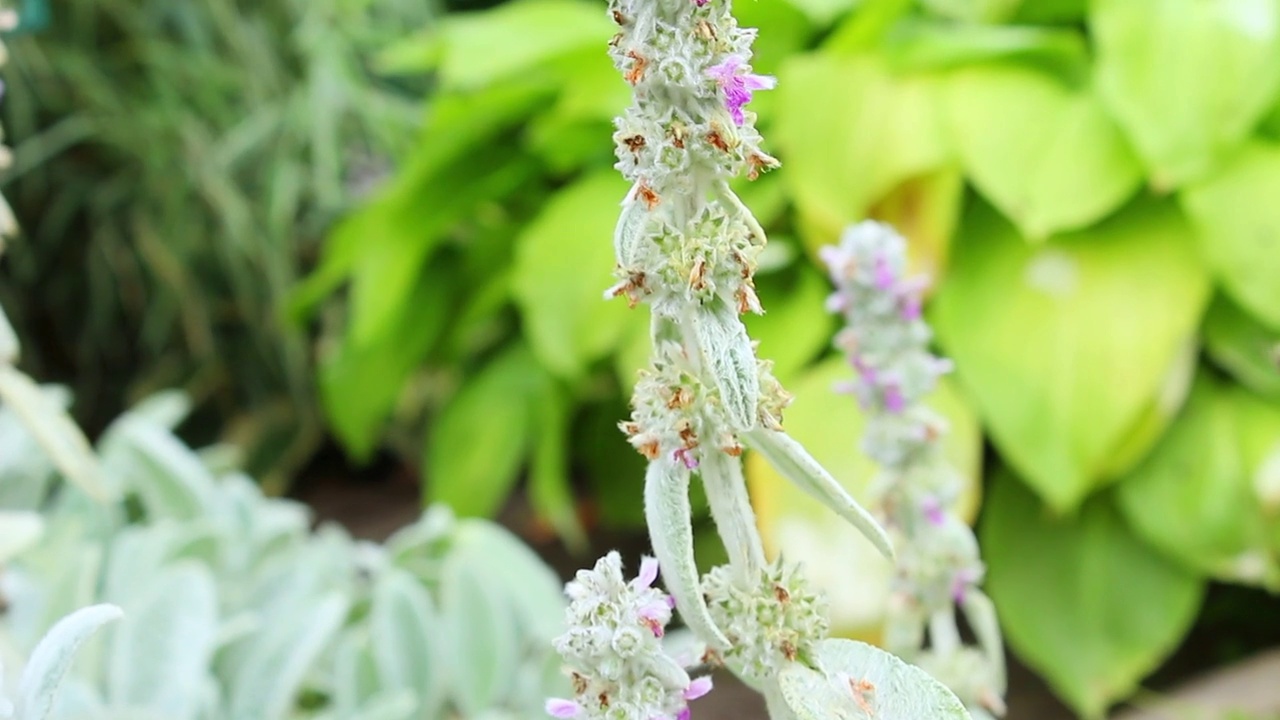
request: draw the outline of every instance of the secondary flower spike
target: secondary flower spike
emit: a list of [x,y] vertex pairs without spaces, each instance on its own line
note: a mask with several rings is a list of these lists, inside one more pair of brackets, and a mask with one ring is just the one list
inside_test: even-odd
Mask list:
[[[929,353],[931,330],[921,316],[921,293],[926,283],[906,276],[906,242],[890,226],[868,221],[846,229],[838,246],[827,246],[820,251],[836,289],[826,305],[846,322],[835,343],[847,356],[858,377],[851,390],[869,416],[862,447],[883,469],[873,486],[886,525],[894,535],[900,558],[885,627],[885,648],[922,667],[951,688],[968,707],[975,720],[1003,714],[1005,683],[1003,649],[993,607],[977,587],[984,573],[973,531],[950,510],[960,492],[961,480],[941,451],[947,424],[921,402],[951,365]],[[976,648],[963,643],[956,624],[957,609],[964,612],[979,641]],[[929,648],[923,647],[927,627]]]

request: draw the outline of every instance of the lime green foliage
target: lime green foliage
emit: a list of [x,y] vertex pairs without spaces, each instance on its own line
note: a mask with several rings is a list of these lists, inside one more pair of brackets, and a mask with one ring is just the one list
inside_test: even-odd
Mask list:
[[[993,590],[1015,645],[1081,713],[1097,716],[1165,658],[1192,620],[1205,577],[1270,584],[1275,563],[1275,500],[1272,414],[1280,411],[1280,252],[1273,200],[1280,188],[1280,12],[1272,0],[1025,0],[739,2],[742,25],[764,28],[754,68],[779,77],[779,87],[752,104],[784,167],[738,190],[771,236],[756,287],[769,315],[750,321],[750,331],[799,394],[788,427],[858,490],[867,471],[853,461],[856,409],[837,412],[822,400],[837,369],[820,363],[830,331],[811,257],[850,223],[872,216],[892,222],[910,239],[912,262],[936,280],[928,307],[943,353],[953,358],[957,454],[971,469],[980,431],[1005,467],[986,531]],[[599,6],[585,0],[518,0],[490,12],[456,17],[383,55],[384,67],[403,73],[433,72],[441,83],[421,139],[393,181],[330,236],[320,269],[300,289],[295,310],[308,312],[348,285],[347,318],[323,358],[328,412],[346,445],[359,457],[388,442],[417,457],[425,446],[429,498],[455,498],[473,513],[491,513],[524,473],[547,518],[576,529],[567,477],[580,468],[604,521],[634,524],[640,515],[615,499],[634,497],[641,467],[612,425],[626,413],[622,395],[649,349],[643,321],[598,299],[608,282],[600,275],[622,189],[608,179],[610,122],[629,95],[600,50],[614,30]],[[758,462],[749,462],[749,477],[767,546],[820,555],[838,537],[781,494]],[[878,609],[867,590],[820,566],[844,630],[873,635]],[[1022,549],[1040,535],[1045,550],[1099,565],[1054,572],[1041,591],[1025,579],[1051,564]],[[485,456],[457,445],[479,432]],[[1112,562],[1101,557],[1103,540],[1122,549]]]
[[310,454],[320,437],[307,330],[287,323],[280,310],[288,291],[309,265],[332,219],[369,188],[411,141],[419,121],[418,93],[375,80],[367,69],[371,57],[407,24],[420,25],[432,16],[431,4],[409,0],[273,0],[248,4],[224,0],[189,3],[74,0],[58,4],[46,31],[14,39],[5,108],[7,130],[17,148],[7,190],[26,232],[11,257],[10,307],[21,334],[31,339],[28,361],[42,372],[75,375],[77,395],[101,425],[123,404],[162,387],[182,384],[245,444],[251,467],[269,473],[263,480],[275,485]]
[[1001,621],[1012,648],[1050,681],[1055,690],[1085,718],[1102,718],[1111,702],[1136,690],[1139,679],[1155,668],[1193,623],[1203,593],[1203,580],[1194,572],[1165,557],[1133,536],[1107,494],[1094,498],[1072,520],[1053,519],[1037,499],[1008,474],[998,474],[984,511],[980,540],[989,566],[987,588],[1001,612]]

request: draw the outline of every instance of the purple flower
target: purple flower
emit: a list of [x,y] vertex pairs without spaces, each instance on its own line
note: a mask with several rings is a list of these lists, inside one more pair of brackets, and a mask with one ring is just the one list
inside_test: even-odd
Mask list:
[[890,412],[895,413],[901,413],[905,408],[905,399],[902,394],[900,389],[896,383],[890,383],[884,388],[883,397],[886,409]]
[[676,450],[673,454],[675,458],[683,463],[686,468],[691,470],[695,469],[699,466],[699,462],[692,452],[690,448],[682,448]]
[[896,279],[887,257],[882,252],[875,257],[875,283],[878,289],[886,291],[892,289],[895,283]]
[[557,698],[549,698],[545,704],[545,710],[547,714],[553,717],[563,719],[574,718],[583,712],[583,707],[576,702],[569,700]]
[[902,297],[901,315],[904,320],[910,322],[920,319],[922,309],[920,297],[915,292]]
[[640,570],[638,575],[632,582],[632,586],[637,589],[649,589],[658,576],[659,566],[656,558],[649,556],[642,557]]
[[936,498],[928,495],[921,503],[921,509],[927,521],[935,527],[939,527],[945,523],[945,514],[943,508]]
[[690,720],[691,716],[691,710],[686,706],[679,711],[676,716],[676,720]]
[[722,62],[707,69],[707,75],[716,80],[724,94],[725,106],[733,120],[739,126],[745,122],[742,107],[752,100],[752,93],[757,90],[771,89],[776,86],[776,77],[759,75],[743,71],[747,67],[744,56],[731,55]]
[[683,697],[690,701],[704,696],[711,691],[713,683],[711,677],[707,676],[703,676],[693,680],[684,692]]

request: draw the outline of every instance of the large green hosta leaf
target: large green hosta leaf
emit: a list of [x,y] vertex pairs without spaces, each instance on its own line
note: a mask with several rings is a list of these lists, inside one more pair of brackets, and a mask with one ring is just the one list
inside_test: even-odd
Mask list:
[[948,155],[939,111],[938,83],[929,76],[894,76],[878,56],[847,57],[810,55],[791,59],[780,69],[773,137],[788,171],[784,176],[804,224],[811,230],[804,239],[810,250],[834,241],[847,224],[864,218],[868,207],[903,181],[944,164]]
[[1276,199],[1280,194],[1280,144],[1255,142],[1246,147],[1233,161],[1208,180],[1187,187],[1181,195],[1184,206],[1200,232],[1204,253],[1228,293],[1245,309],[1275,330],[1280,330],[1280,215],[1276,211]]
[[625,182],[612,170],[591,174],[558,193],[518,239],[513,277],[513,289],[525,323],[525,334],[542,365],[562,376],[575,377],[590,363],[614,349],[631,323],[644,322],[646,313],[629,313],[623,300],[605,301],[601,295],[613,282],[610,273],[615,261],[611,239],[618,219],[619,203],[628,190]]
[[1146,460],[1117,486],[1120,506],[1136,530],[1152,544],[1195,569],[1225,580],[1280,586],[1279,539],[1273,529],[1280,517],[1265,507],[1263,494],[1269,492],[1269,474],[1280,468],[1280,406],[1267,403],[1238,388],[1225,385],[1206,376],[1198,380],[1186,408]]
[[[1041,246],[1028,246],[1007,223],[987,207],[972,210],[961,229],[948,278],[939,291],[933,314],[940,340],[957,365],[958,375],[1001,454],[1053,508],[1064,512],[1077,506],[1090,491],[1104,482],[1116,452],[1139,457],[1142,449],[1130,446],[1138,423],[1149,423],[1152,404],[1197,325],[1208,294],[1208,283],[1197,258],[1189,228],[1173,204],[1142,202],[1092,229],[1051,239]],[[1177,407],[1165,407],[1164,423],[1170,420]],[[1160,434],[1147,432],[1148,444]]]
[[1204,586],[1199,577],[1138,540],[1126,526],[1108,496],[1098,497],[1086,504],[1076,518],[1058,520],[1007,472],[997,477],[985,507],[981,528],[981,542],[988,565],[987,588],[998,608],[1009,644],[1027,663],[1045,676],[1057,693],[1086,718],[1102,718],[1108,705],[1136,690],[1137,683],[1172,651],[1196,617]]
[[1270,330],[1226,299],[1219,296],[1208,310],[1203,330],[1205,347],[1215,363],[1227,370],[1243,385],[1264,396],[1280,400],[1280,330]]
[[946,105],[953,142],[973,184],[1031,239],[1040,240],[1054,233],[1088,226],[1119,207],[1142,183],[1142,168],[1116,125],[1107,114],[1098,98],[1087,89],[1073,90],[1046,73],[1012,63],[990,63],[954,72],[946,84]]
[[1174,188],[1208,174],[1226,153],[1241,144],[1269,108],[1280,84],[1280,5],[1271,0],[1091,0],[1089,24],[1097,49],[1097,73],[1102,94],[1151,170],[1153,183],[1160,188]]

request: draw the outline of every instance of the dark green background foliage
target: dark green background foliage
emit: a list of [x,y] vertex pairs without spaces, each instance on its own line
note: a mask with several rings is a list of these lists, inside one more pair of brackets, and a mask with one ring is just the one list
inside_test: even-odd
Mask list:
[[[762,130],[785,167],[743,190],[774,240],[759,280],[767,315],[751,322],[763,355],[776,358],[783,381],[803,381],[835,329],[821,306],[826,287],[812,256],[848,224],[869,215],[893,221],[910,237],[918,266],[938,281],[929,309],[942,351],[956,360],[958,385],[998,457],[983,518],[991,586],[1012,644],[1083,716],[1098,717],[1169,655],[1195,619],[1208,579],[1280,588],[1280,371],[1275,354],[1280,330],[1280,147],[1275,136],[1280,72],[1280,5],[1270,0],[931,1],[747,0],[736,5],[743,24],[762,28],[756,70],[779,75],[779,90],[757,97]],[[597,4],[567,0],[518,0],[487,13],[450,16],[429,33],[388,50],[381,66],[390,73],[435,72],[439,82],[420,143],[391,184],[331,234],[320,270],[302,286],[295,309],[304,313],[346,286],[346,328],[320,361],[320,387],[331,426],[354,456],[367,457],[386,442],[420,460],[428,495],[477,514],[494,513],[526,473],[534,505],[566,533],[598,516],[570,506],[569,478],[588,477],[597,514],[612,523],[637,523],[639,464],[612,427],[647,349],[645,313],[599,300],[613,260],[608,239],[625,186],[611,169],[610,120],[629,99],[600,47],[613,31]]]
[[368,70],[368,57],[390,41],[424,25],[432,15],[429,3],[405,0],[180,1],[72,0],[58,3],[45,30],[11,40],[4,122],[17,153],[5,190],[26,233],[9,255],[4,300],[28,342],[26,362],[43,377],[66,379],[75,385],[79,414],[99,428],[125,401],[165,386],[183,385],[249,449],[252,467],[275,478],[308,456],[320,436],[313,396],[310,340],[304,328],[283,322],[282,302],[300,273],[311,264],[324,231],[411,143],[420,119],[419,88],[377,80]]

